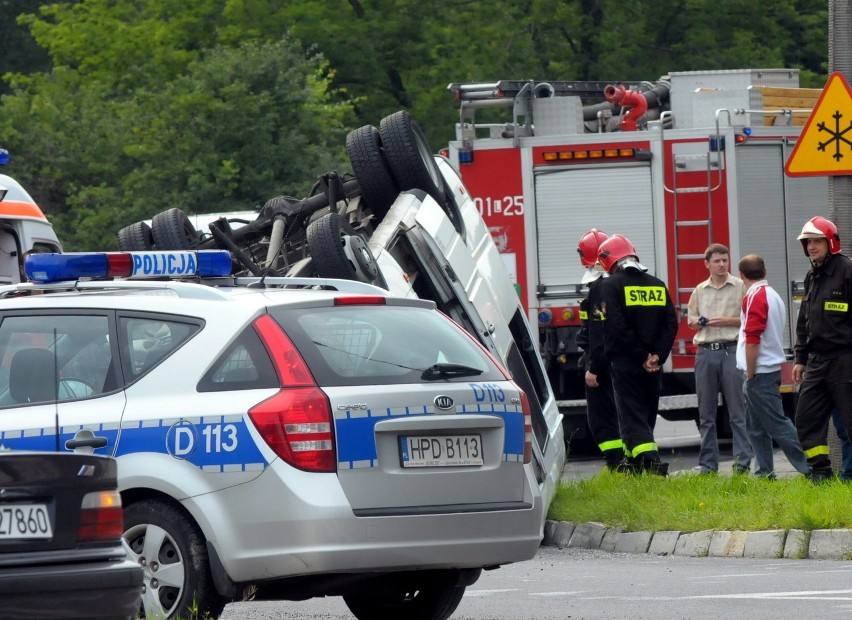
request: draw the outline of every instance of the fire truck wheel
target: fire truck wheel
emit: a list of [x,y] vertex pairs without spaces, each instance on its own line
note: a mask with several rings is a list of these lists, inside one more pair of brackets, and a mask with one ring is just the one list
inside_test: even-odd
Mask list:
[[171,208],[154,216],[152,220],[152,232],[155,245],[160,250],[185,250],[193,248],[197,244],[199,237],[198,233],[185,213],[180,208]]
[[315,269],[319,277],[346,279],[371,283],[375,281],[378,274],[377,264],[364,239],[353,232],[337,213],[329,213],[311,222],[306,231],[308,245]]
[[352,168],[361,190],[361,195],[364,201],[372,210],[378,222],[385,216],[398,195],[399,189],[383,152],[379,130],[375,126],[366,125],[349,133],[346,138],[346,149]]
[[148,251],[153,248],[154,242],[151,228],[147,223],[140,221],[123,228],[118,232],[118,249],[121,251]]

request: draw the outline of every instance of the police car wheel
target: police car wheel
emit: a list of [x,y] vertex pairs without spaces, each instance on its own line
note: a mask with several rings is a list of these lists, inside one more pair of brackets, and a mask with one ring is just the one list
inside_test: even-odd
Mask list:
[[380,221],[387,213],[399,194],[399,189],[383,152],[380,133],[376,126],[366,125],[349,133],[346,138],[346,150],[354,173],[361,191],[361,197],[376,217],[376,221]]
[[124,507],[124,545],[129,558],[144,567],[144,587],[140,617],[160,619],[182,617],[201,617],[218,616],[226,603],[215,589],[211,575],[205,543],[201,534],[187,516],[179,509],[165,502],[154,500],[143,500]]
[[155,215],[152,219],[152,232],[154,241],[158,250],[190,250],[198,244],[199,236],[187,215],[180,208],[172,208]]
[[396,180],[400,190],[420,189],[433,197],[446,213],[459,234],[463,232],[463,224],[460,211],[454,199],[449,197],[443,177],[422,129],[415,119],[406,111],[399,111],[382,119],[380,126],[380,134],[386,158]]
[[390,618],[404,618],[408,620],[445,620],[451,616],[460,603],[465,592],[465,586],[456,585],[454,578],[423,581],[422,585],[411,584],[406,588],[389,591],[385,590],[370,596],[361,596],[349,595],[343,597],[345,604],[358,620],[386,620]]
[[118,231],[118,249],[121,251],[148,251],[152,250],[154,242],[152,231],[149,225],[146,222],[140,221],[123,228]]
[[378,271],[375,261],[367,245],[342,219],[337,213],[329,213],[311,222],[307,229],[307,241],[315,269],[319,277],[347,279],[371,283],[377,278]]

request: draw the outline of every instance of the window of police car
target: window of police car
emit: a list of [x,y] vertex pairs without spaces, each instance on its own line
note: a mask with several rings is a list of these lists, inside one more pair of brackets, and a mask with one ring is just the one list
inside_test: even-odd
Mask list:
[[[69,315],[45,314],[43,315],[5,316],[0,327],[0,406],[68,400],[99,395],[112,382],[108,381],[112,358],[109,335],[109,321],[106,315]],[[57,378],[56,382],[44,380],[50,374]]]
[[130,381],[134,380],[147,372],[174,351],[199,329],[198,324],[179,322],[173,319],[148,316],[134,316],[132,317],[121,317],[119,323],[120,329],[127,351],[125,367]]
[[[115,341],[111,335],[112,314],[67,314],[45,313],[22,316],[6,316],[0,324],[0,406],[63,401],[92,397],[112,392],[122,386],[116,362]],[[128,382],[132,382],[160,362],[198,330],[198,325],[157,317],[120,317],[119,327],[124,345],[122,349],[123,365]],[[45,381],[45,375],[55,375],[56,381]]]
[[279,381],[274,367],[254,327],[249,327],[243,331],[215,362],[199,383],[196,390],[203,392],[271,388],[279,387]]

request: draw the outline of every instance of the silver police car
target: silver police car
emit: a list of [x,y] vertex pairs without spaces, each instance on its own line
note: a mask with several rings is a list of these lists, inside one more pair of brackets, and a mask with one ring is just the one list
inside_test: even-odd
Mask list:
[[386,290],[356,281],[302,278],[233,278],[227,252],[171,252],[32,255],[25,266],[32,283],[0,288],[0,440],[5,448],[50,451],[71,449],[116,457],[128,555],[144,568],[143,615],[148,619],[220,613],[225,603],[255,585],[258,597],[297,600],[339,594],[357,618],[448,618],[483,570],[533,557],[540,542],[547,503],[533,459],[534,434],[528,398],[489,351],[427,300],[391,296]]

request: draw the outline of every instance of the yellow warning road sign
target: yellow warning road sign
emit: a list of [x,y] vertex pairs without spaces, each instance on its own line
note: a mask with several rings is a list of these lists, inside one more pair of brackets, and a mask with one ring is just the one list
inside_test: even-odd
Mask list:
[[807,122],[786,163],[785,172],[789,176],[852,175],[852,90],[841,72],[836,72],[831,74]]

